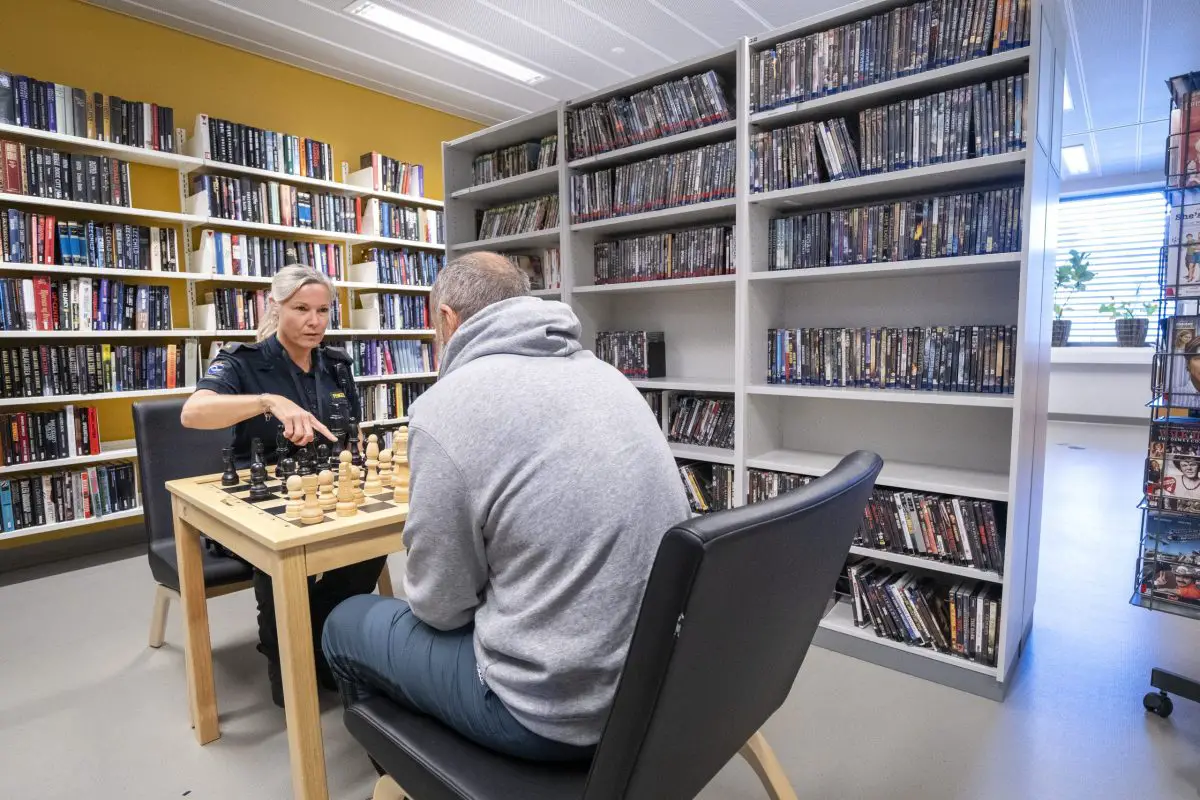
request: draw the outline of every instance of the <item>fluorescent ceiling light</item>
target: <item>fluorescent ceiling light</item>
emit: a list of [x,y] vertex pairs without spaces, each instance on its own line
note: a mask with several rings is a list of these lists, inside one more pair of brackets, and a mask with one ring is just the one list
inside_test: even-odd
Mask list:
[[1063,107],[1064,111],[1069,111],[1073,110],[1073,101],[1068,83],[1064,82],[1064,92]]
[[412,40],[447,52],[458,57],[528,84],[533,85],[545,80],[545,76],[522,65],[390,9],[372,2],[356,2],[344,9],[348,13],[402,35]]
[[1090,173],[1090,167],[1085,146],[1081,145],[1073,145],[1062,149],[1062,159],[1067,169],[1068,173],[1075,175]]

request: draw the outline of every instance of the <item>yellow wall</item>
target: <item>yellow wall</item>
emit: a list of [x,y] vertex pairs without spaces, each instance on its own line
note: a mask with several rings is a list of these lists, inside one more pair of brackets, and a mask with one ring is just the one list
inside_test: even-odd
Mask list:
[[[348,160],[352,171],[358,168],[359,155],[374,150],[397,159],[424,165],[426,195],[442,198],[441,143],[482,128],[480,124],[133,18],[71,0],[0,0],[0,26],[4,43],[0,51],[0,70],[174,108],[175,126],[184,128],[190,138],[197,113],[324,141],[332,146],[336,165]],[[131,170],[131,187],[135,206],[179,211],[176,171],[134,165]],[[129,401],[99,402],[103,440],[133,438]],[[180,297],[174,297],[175,314],[187,313]],[[33,540],[0,541],[0,548]],[[173,283],[173,294],[183,295],[182,284]]]

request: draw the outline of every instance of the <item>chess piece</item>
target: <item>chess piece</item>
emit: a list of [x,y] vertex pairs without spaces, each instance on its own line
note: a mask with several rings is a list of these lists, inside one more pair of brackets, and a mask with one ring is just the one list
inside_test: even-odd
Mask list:
[[222,475],[221,482],[222,486],[227,487],[232,487],[238,485],[240,479],[234,466],[233,461],[233,447],[225,447],[222,451],[222,458],[224,466],[224,471]]
[[298,475],[298,465],[296,460],[289,455],[282,458],[279,464],[281,475],[281,479],[285,484],[290,477],[294,475]]
[[365,505],[366,501],[366,495],[363,488],[362,479],[362,468],[351,465],[352,475],[352,483],[355,500],[357,506]]
[[397,431],[394,442],[395,454],[393,461],[393,502],[407,503],[409,498],[410,467],[407,456],[407,449],[408,427],[402,427]]
[[318,500],[318,504],[324,513],[334,512],[337,501],[333,491],[333,474],[327,469],[323,469],[318,476],[318,485],[319,489]]
[[304,501],[300,516],[301,522],[306,525],[320,523],[323,519],[323,512],[318,503],[317,489],[318,485],[318,476],[310,473],[302,478],[304,493]]
[[379,449],[378,438],[377,434],[370,434],[366,448],[366,476],[363,488],[364,494],[371,495],[380,493],[382,489],[378,473],[378,462]]
[[298,449],[296,457],[298,467],[297,474],[303,478],[309,475],[315,474],[312,462],[312,453],[307,446]]
[[284,472],[284,462],[288,454],[288,441],[281,430],[277,432],[275,458],[276,456],[275,477],[280,479],[286,482],[289,475]]
[[252,444],[252,462],[250,468],[250,485],[249,500],[253,503],[271,498],[272,494],[266,485],[267,475],[267,468],[263,461],[261,440],[256,438]]
[[349,427],[349,439],[348,443],[350,452],[352,457],[352,465],[360,468],[363,464],[363,460],[359,450],[359,428],[357,422],[352,420]]
[[315,468],[318,473],[324,470],[332,470],[329,454],[329,446],[323,443],[321,443],[316,446],[316,463]]
[[336,512],[339,517],[345,517],[352,516],[357,513],[357,505],[355,501],[353,481],[351,475],[352,466],[350,453],[344,450],[339,457],[339,471],[337,485],[337,495]]
[[380,451],[379,456],[379,479],[383,489],[391,489],[393,478],[393,453],[391,449],[385,449]]
[[303,483],[301,477],[293,474],[288,477],[286,483],[289,501],[285,508],[285,518],[292,520],[300,519],[302,510],[304,506],[303,497]]

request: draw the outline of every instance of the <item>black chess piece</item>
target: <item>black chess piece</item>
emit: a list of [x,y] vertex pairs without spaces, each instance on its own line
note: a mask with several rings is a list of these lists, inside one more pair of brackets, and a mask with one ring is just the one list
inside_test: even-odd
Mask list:
[[280,480],[284,485],[291,475],[298,474],[298,465],[296,459],[287,454],[279,463],[281,469]]
[[349,427],[349,437],[348,448],[351,454],[351,463],[357,467],[362,467],[364,463],[364,459],[358,448],[359,430],[357,421],[351,420]]
[[330,455],[330,449],[328,445],[324,443],[316,444],[317,462],[317,471],[332,469]]
[[287,456],[288,452],[289,444],[281,429],[277,434],[275,457],[276,462],[274,474],[277,479],[286,480],[286,476],[283,471],[283,463]]
[[312,462],[312,453],[308,446],[298,448],[296,455],[296,459],[298,467],[297,474],[302,477],[315,473]]
[[222,486],[227,487],[236,486],[240,480],[233,463],[233,447],[225,447],[222,451],[222,457],[224,466],[224,470],[221,480]]
[[347,431],[346,400],[339,399],[334,402],[327,426],[337,439],[332,447],[331,465],[335,464],[341,451],[345,449],[345,442]]
[[263,459],[263,446],[260,439],[255,438],[252,443],[252,460],[250,468],[250,485],[249,500],[253,502],[265,500],[272,496],[270,491],[266,485],[267,475],[267,469]]

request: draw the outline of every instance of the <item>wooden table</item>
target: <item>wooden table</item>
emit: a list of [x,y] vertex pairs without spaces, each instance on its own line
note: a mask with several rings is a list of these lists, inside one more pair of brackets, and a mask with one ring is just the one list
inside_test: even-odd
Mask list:
[[197,739],[203,745],[219,738],[209,625],[203,575],[200,534],[213,539],[273,578],[279,645],[294,796],[306,800],[327,800],[328,792],[317,692],[307,579],[312,575],[403,550],[402,531],[408,512],[408,504],[394,504],[391,508],[340,518],[334,516],[319,524],[300,526],[230,495],[221,485],[219,474],[166,482],[172,501],[185,635],[185,647],[190,717]]

